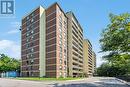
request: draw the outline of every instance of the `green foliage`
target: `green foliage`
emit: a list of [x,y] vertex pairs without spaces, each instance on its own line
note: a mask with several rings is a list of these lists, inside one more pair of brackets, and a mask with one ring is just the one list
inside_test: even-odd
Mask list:
[[110,14],[110,22],[112,23],[108,24],[108,25],[106,29],[104,30],[103,31],[101,35],[103,37],[100,39],[101,47],[101,52],[108,52],[108,55],[103,56],[104,59],[108,61],[106,63],[101,65],[97,70],[98,75],[109,76],[118,76],[123,75],[130,74],[130,14],[126,13],[125,14],[117,15]]
[[113,62],[109,61],[111,62],[107,62],[103,64],[98,68],[97,69],[97,74],[100,76],[119,76],[126,75],[130,74],[130,60],[126,59],[130,57],[126,57],[129,55],[121,55],[116,58],[112,58],[115,59],[111,61]]
[[17,71],[15,70],[19,71],[20,69],[20,61],[16,59],[12,58],[9,57],[3,54],[0,54],[0,72],[13,71]]
[[123,53],[126,52],[130,52],[130,14],[126,13],[127,14],[118,15],[120,16],[116,15],[110,14],[110,19],[111,23],[109,24],[105,30],[103,30],[102,34],[102,38],[100,39],[102,52],[111,51]]
[[97,74],[100,76],[108,76],[108,72],[107,74],[109,68],[109,64],[105,63],[103,64],[98,68],[97,69]]

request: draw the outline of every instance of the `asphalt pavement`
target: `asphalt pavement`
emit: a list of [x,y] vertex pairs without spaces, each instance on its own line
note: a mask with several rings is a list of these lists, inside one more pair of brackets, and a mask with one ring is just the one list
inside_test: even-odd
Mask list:
[[62,81],[32,81],[22,80],[10,79],[4,78],[0,78],[0,87],[130,87],[128,84],[125,83],[127,82],[121,81],[119,79],[112,77],[90,77],[92,78],[87,78],[78,80]]

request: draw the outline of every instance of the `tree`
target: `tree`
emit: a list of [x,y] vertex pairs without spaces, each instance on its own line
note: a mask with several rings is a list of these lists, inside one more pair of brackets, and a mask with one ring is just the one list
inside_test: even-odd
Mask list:
[[97,74],[100,76],[108,76],[109,64],[108,63],[104,63],[98,68],[97,69]]
[[119,15],[116,15],[110,14],[110,22],[112,23],[108,24],[108,25],[106,29],[104,30],[103,30],[102,34],[102,38],[100,39],[101,47],[102,52],[113,51],[111,52],[125,53],[123,52],[127,53],[130,52],[130,14],[126,13],[127,14],[122,14],[118,16]]
[[102,67],[106,65],[106,66],[110,66],[108,67],[107,68],[107,73],[109,73],[108,76],[114,76],[130,74],[130,14],[126,13],[125,14],[117,15],[110,14],[110,24],[108,24],[107,28],[103,30],[102,34],[100,35],[102,36],[100,40],[101,46],[101,52],[107,52],[108,54],[109,55],[104,55],[103,57],[106,61],[107,59],[107,64],[103,65],[99,68],[99,70],[103,70]]
[[20,69],[20,61],[16,59],[12,58],[9,57],[3,54],[0,54],[0,72],[13,71],[17,71],[15,70],[19,71]]

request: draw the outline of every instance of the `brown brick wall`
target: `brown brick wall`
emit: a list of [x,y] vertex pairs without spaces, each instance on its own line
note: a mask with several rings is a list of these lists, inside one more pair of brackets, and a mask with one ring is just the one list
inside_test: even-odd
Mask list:
[[[56,37],[55,39],[56,35],[56,26],[51,26],[56,24],[56,19],[52,20],[52,19],[56,17],[56,11],[55,13],[56,9],[56,6],[54,5],[52,6],[46,10],[46,23],[47,21],[46,25],[46,29],[47,27],[46,32],[46,41],[47,39],[46,44],[46,59],[47,57],[46,62],[46,76],[49,77],[56,77],[56,65],[49,65],[52,64],[56,64],[56,45],[53,44],[56,44]],[[53,69],[53,73],[52,71]]]
[[48,30],[47,28],[46,31],[47,34],[51,32],[56,30],[56,25],[52,27],[51,26]]
[[29,72],[22,72],[22,76],[25,77],[39,77],[39,72],[32,72],[33,76],[29,76],[27,73]]
[[56,24],[56,20],[53,20],[49,22],[46,24],[46,27],[49,27],[55,24]]
[[56,65],[52,65],[50,66],[46,66],[46,70],[49,71],[56,70]]
[[52,37],[54,38],[46,42],[46,46],[48,46],[56,43],[56,38]]
[[46,72],[46,76],[49,77],[54,77],[55,79],[56,75],[56,72]]
[[50,7],[46,10],[46,15],[50,14],[54,11],[56,11],[56,5],[54,5]]
[[52,13],[54,14],[49,15],[46,19],[46,21],[48,21],[56,17],[56,12]]
[[[36,10],[31,13],[22,20],[22,30],[21,35],[22,33],[21,37],[22,35],[22,43],[21,41],[22,47],[21,52],[22,62],[21,73],[22,71],[22,76],[35,76],[39,77],[39,14],[40,10],[38,7]],[[27,32],[31,32],[33,30],[34,30],[33,36],[35,37],[32,39],[31,38],[32,34],[30,33],[30,36],[27,37],[26,34]],[[31,55],[29,54],[33,54],[34,56],[34,58],[27,58],[27,55]],[[34,48],[34,52],[32,53],[31,53],[29,49],[33,48],[32,47]],[[29,23],[29,25],[27,26],[27,17],[29,17],[28,21]],[[27,27],[30,27],[28,28],[31,30],[27,31]],[[27,43],[27,39],[28,37],[29,41]],[[31,22],[32,18],[33,17],[33,22]],[[35,62],[31,63],[31,61],[32,60]],[[33,25],[33,29],[32,28]],[[33,16],[32,15],[33,13]]]
[[53,59],[47,59],[46,62],[48,64],[56,64],[56,58],[51,58]]
[[46,58],[51,58],[56,57],[56,52],[50,52],[52,53],[47,53]]
[[48,34],[46,37],[47,41],[48,40],[52,38],[56,37],[56,32],[55,32]]
[[56,50],[56,45],[54,45],[47,47],[46,50],[47,52]]

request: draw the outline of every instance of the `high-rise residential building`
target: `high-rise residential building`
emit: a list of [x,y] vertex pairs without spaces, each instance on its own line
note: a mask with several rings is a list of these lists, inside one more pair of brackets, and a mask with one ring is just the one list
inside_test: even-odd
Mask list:
[[83,44],[83,53],[84,63],[84,67],[83,71],[84,69],[84,74],[86,77],[94,75],[93,74],[93,56],[92,45],[88,39],[84,39]]
[[68,38],[68,76],[74,77],[78,77],[83,75],[83,31],[78,21],[75,16],[72,12],[67,12],[67,14],[66,14],[68,18],[68,36],[67,34]]
[[37,77],[42,76],[40,77],[45,76],[45,47],[45,33],[46,29],[45,24],[45,9],[43,7],[39,6],[39,7],[35,9],[30,13],[27,16],[23,17],[22,22],[21,36],[22,40],[21,45],[22,43],[21,52],[22,61],[21,72],[22,76],[26,77],[27,75],[27,77],[32,76],[39,76]]
[[66,77],[67,75],[67,19],[65,14],[58,4],[56,3],[50,6],[50,7],[46,9],[46,76],[49,77]]
[[[24,77],[55,77],[55,78],[71,76],[72,77],[78,77],[83,75],[83,73],[86,73],[86,75],[91,75],[92,73],[92,69],[94,73],[94,71],[96,66],[96,55],[92,50],[92,46],[88,39],[83,41],[83,30],[75,16],[73,12],[68,12],[65,14],[64,12],[58,4],[59,3],[55,3],[46,9],[41,6],[33,10],[28,14],[24,17],[22,18],[21,41],[22,46],[21,47],[21,55],[22,59],[21,70],[21,75]],[[92,61],[95,61],[94,64],[92,64]]]
[[94,51],[93,50],[92,60],[93,67],[92,70],[93,68],[92,72],[94,76],[95,75],[96,69],[96,55]]
[[41,6],[37,8],[30,13],[22,19],[22,51],[21,49],[22,53],[21,52],[22,61],[21,72],[22,76],[27,76],[27,77],[31,76],[44,77],[42,76],[51,77],[57,77],[55,78],[62,77],[66,77],[67,75],[67,19],[65,14],[58,4],[56,3],[55,3],[49,7],[46,9],[45,9]]

